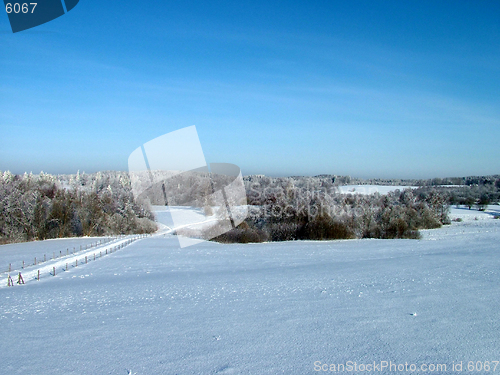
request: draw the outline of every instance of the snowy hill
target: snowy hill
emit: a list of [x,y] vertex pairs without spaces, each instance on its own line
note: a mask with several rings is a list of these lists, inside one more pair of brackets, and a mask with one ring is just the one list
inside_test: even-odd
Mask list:
[[[0,288],[0,309],[2,374],[21,374],[312,374],[329,364],[383,364],[447,365],[446,369],[431,373],[450,374],[453,365],[462,362],[464,371],[470,361],[487,362],[493,368],[498,360],[500,321],[500,221],[485,213],[484,220],[465,220],[440,229],[423,231],[423,240],[388,240],[306,241],[237,245],[225,245],[208,242],[180,250],[176,238],[166,233],[138,240],[118,251],[96,260],[20,286]],[[15,245],[29,250],[34,243]]]

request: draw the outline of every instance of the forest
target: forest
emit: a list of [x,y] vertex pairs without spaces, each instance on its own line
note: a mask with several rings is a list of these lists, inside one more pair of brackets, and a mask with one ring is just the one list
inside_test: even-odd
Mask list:
[[[324,175],[312,177],[271,177],[255,175],[244,177],[249,215],[238,227],[212,240],[220,242],[248,242],[366,238],[398,238],[419,239],[419,229],[436,228],[450,223],[448,213],[450,205],[464,205],[472,209],[484,210],[488,204],[497,204],[500,200],[500,175],[419,180],[365,180],[344,176]],[[146,201],[134,199],[129,173],[112,171],[89,174],[62,175],[34,174],[15,175],[9,172],[0,172],[0,244],[53,238],[141,233],[151,233],[157,230],[154,214]],[[171,180],[168,186],[171,205],[209,204],[205,198],[211,189],[224,186],[224,176],[211,176],[212,182],[207,184],[207,174],[190,173],[187,178]],[[407,185],[415,188],[394,191],[384,195],[377,193],[369,195],[339,193],[339,186],[349,183],[383,185]],[[208,206],[206,212],[212,211]]]
[[138,233],[153,233],[157,228],[153,214],[148,207],[135,201],[131,189],[128,173],[120,172],[101,172],[93,174],[62,175],[56,176],[43,173],[36,175],[31,174],[15,175],[9,172],[0,172],[0,243],[7,243],[56,238],[82,236],[97,236]]
[[[353,178],[346,176],[321,175],[313,177],[299,177],[277,178],[262,176],[249,176],[245,177],[248,204],[252,206],[248,219],[236,228],[216,238],[219,242],[259,242],[266,241],[374,238],[386,239],[397,238],[420,239],[419,230],[437,228],[450,223],[448,213],[450,205],[465,205],[472,209],[484,210],[488,204],[498,203],[500,199],[500,176],[488,176],[419,180],[366,180]],[[377,193],[369,195],[341,194],[337,186],[352,183],[396,186],[401,185],[414,186],[415,188],[403,190],[396,190],[385,195]]]

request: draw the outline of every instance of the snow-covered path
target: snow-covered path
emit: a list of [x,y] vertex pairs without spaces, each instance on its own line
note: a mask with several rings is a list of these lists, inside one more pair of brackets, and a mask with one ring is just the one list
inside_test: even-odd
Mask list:
[[[4,287],[20,285],[20,280],[16,276],[21,274],[22,278],[22,284],[35,280],[39,281],[42,277],[53,276],[60,272],[68,271],[70,267],[78,267],[78,262],[88,264],[89,261],[94,261],[122,248],[140,239],[145,237],[145,235],[131,235],[117,238],[101,244],[97,244],[88,248],[86,247],[76,253],[47,260],[38,264],[34,264],[21,268],[12,268],[10,272],[5,272],[0,275],[0,288]],[[7,279],[10,274],[13,285],[9,285]]]
[[[465,370],[469,361],[498,362],[500,341],[500,220],[491,219],[456,223],[438,230],[424,231],[423,240],[364,240],[317,242],[309,241],[239,245],[224,245],[208,242],[180,250],[176,237],[168,235],[144,238],[95,262],[20,287],[0,289],[0,325],[3,339],[0,345],[2,374],[124,374],[128,372],[142,374],[315,374],[315,364],[382,363],[426,365],[447,364],[447,369],[433,374],[451,374],[453,364],[462,361]],[[380,371],[384,373],[432,373],[420,371]]]
[[116,237],[77,237],[73,238],[69,238],[53,239],[41,241],[35,241],[27,243],[16,243],[0,246],[0,273],[7,272],[10,264],[12,270],[22,268],[24,260],[26,267],[34,264],[34,258],[37,258],[37,262],[43,261],[45,256],[49,260],[54,257],[59,258],[79,252],[95,246],[98,244],[104,244],[116,239]]

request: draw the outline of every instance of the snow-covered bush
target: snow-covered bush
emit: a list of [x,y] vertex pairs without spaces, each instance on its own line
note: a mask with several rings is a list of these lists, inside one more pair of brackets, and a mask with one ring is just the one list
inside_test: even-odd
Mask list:
[[130,182],[126,173],[114,172],[101,172],[90,175],[83,174],[55,176],[42,173],[38,175],[26,174],[22,176],[6,172],[0,174],[0,239],[2,243],[52,238],[137,233],[149,233],[156,230],[156,224],[152,221],[154,217],[148,207],[135,201],[132,194]]
[[235,228],[221,235],[212,239],[215,241],[223,243],[255,243],[268,241],[268,237],[266,233],[260,229],[252,228],[245,222],[243,222]]
[[271,241],[298,240],[312,239],[316,240],[329,239],[372,238],[405,238],[414,239],[419,238],[419,229],[435,228],[448,223],[448,195],[436,190],[397,190],[384,195],[377,193],[370,195],[340,194],[331,176],[282,178],[258,177],[246,177],[247,198],[249,203],[259,207],[246,220],[249,228],[263,231]]

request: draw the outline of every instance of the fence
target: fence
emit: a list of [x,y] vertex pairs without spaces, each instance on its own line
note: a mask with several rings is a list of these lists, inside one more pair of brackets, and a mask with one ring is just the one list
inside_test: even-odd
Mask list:
[[[105,256],[123,248],[140,239],[145,238],[149,234],[143,234],[128,238],[119,237],[114,239],[96,241],[95,246],[92,242],[90,249],[87,244],[86,247],[80,246],[80,251],[75,252],[75,248],[70,256],[68,248],[65,256],[61,251],[58,258],[54,251],[52,259],[47,260],[44,254],[44,261],[38,261],[35,257],[33,264],[27,265],[23,262],[22,270],[17,270],[13,270],[10,263],[7,280],[7,286],[13,286],[16,284],[23,285],[25,281],[38,280],[42,277],[47,276],[56,276],[56,273],[68,271],[70,267],[73,268],[88,262],[95,261]],[[48,262],[52,263],[39,268],[35,270],[34,268]],[[13,280],[11,274],[14,271],[16,275]],[[101,246],[104,244],[109,244],[106,246]],[[115,242],[112,244],[109,242]]]
[[30,261],[22,260],[22,266],[20,261],[7,264],[9,266],[0,272],[0,274],[10,273],[17,267],[12,264],[19,263],[20,269],[24,269],[30,267],[34,265],[40,265],[49,261],[74,255],[92,248],[97,247],[114,241],[118,241],[125,236],[115,236],[103,239],[73,248],[72,250],[68,247],[65,251],[61,250],[52,252],[52,257],[48,256],[45,252],[42,257],[35,256],[30,259]]

